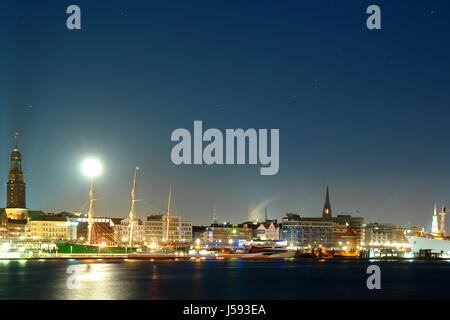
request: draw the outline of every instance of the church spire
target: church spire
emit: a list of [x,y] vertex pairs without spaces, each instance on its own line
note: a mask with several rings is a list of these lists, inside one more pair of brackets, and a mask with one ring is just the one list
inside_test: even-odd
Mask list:
[[19,132],[15,132],[14,139],[14,151],[18,151],[17,141],[17,137],[19,134]]
[[323,218],[330,218],[332,217],[332,213],[331,206],[329,198],[329,188],[327,183],[326,191],[326,195],[324,207],[323,212]]
[[433,216],[432,225],[431,233],[438,235],[439,231],[438,220],[436,204],[434,206],[434,212]]
[[217,217],[216,208],[216,204],[214,204],[213,219],[213,224],[218,224]]

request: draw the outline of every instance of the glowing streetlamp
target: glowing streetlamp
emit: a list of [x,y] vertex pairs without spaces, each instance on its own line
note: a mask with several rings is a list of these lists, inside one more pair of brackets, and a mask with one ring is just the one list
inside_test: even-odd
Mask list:
[[82,167],[82,171],[84,175],[91,178],[91,184],[89,197],[90,197],[89,215],[88,228],[88,244],[91,244],[92,229],[93,223],[93,212],[94,190],[94,177],[99,175],[102,171],[102,165],[98,160],[94,159],[88,159],[83,162]]

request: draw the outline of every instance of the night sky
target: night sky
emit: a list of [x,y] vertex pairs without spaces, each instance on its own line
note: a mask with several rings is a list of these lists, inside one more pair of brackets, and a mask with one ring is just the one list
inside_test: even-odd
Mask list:
[[[297,212],[304,208],[305,216],[321,216],[328,181],[333,215],[344,212],[364,217],[366,222],[380,222],[430,227],[433,203],[450,205],[450,121],[450,3],[446,1],[169,1],[23,1],[7,0],[0,3],[0,180],[6,184],[14,132],[18,129],[27,189],[27,206],[34,210],[54,211],[87,209],[89,181],[80,171],[81,161],[93,155],[103,162],[104,172],[96,181],[96,216],[126,217],[129,213],[132,176],[135,166],[140,165],[137,184],[137,214],[140,218],[166,210],[169,185],[173,187],[173,213],[197,224],[210,222],[215,203],[219,220],[237,223],[251,218],[262,217],[265,205],[270,218],[280,218],[289,210]],[[259,176],[259,166],[177,166],[172,163],[170,134],[177,128],[193,129],[193,120],[203,120],[203,128],[280,128],[280,170],[276,176]],[[75,3],[81,7],[82,30],[70,32],[66,27],[66,7]],[[366,29],[366,7],[375,3],[381,7],[382,30]],[[0,191],[0,207],[6,206],[4,186]]]

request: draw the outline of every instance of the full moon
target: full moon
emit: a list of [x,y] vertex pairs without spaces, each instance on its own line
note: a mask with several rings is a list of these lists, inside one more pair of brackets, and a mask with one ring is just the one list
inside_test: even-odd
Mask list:
[[102,171],[102,166],[100,162],[96,159],[88,159],[84,161],[82,165],[82,170],[83,174],[89,177],[93,177],[99,175]]

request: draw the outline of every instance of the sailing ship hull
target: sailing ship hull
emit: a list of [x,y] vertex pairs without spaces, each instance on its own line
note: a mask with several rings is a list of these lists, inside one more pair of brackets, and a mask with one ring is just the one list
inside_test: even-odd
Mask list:
[[58,247],[59,253],[66,254],[123,254],[136,252],[136,248],[123,247],[107,246],[103,247],[98,245],[86,245],[67,242],[56,242],[56,246]]
[[430,238],[417,236],[405,236],[409,242],[411,246],[411,250],[413,253],[417,253],[421,250],[431,250],[432,253],[441,253],[448,254],[450,251],[450,241],[445,239]]

